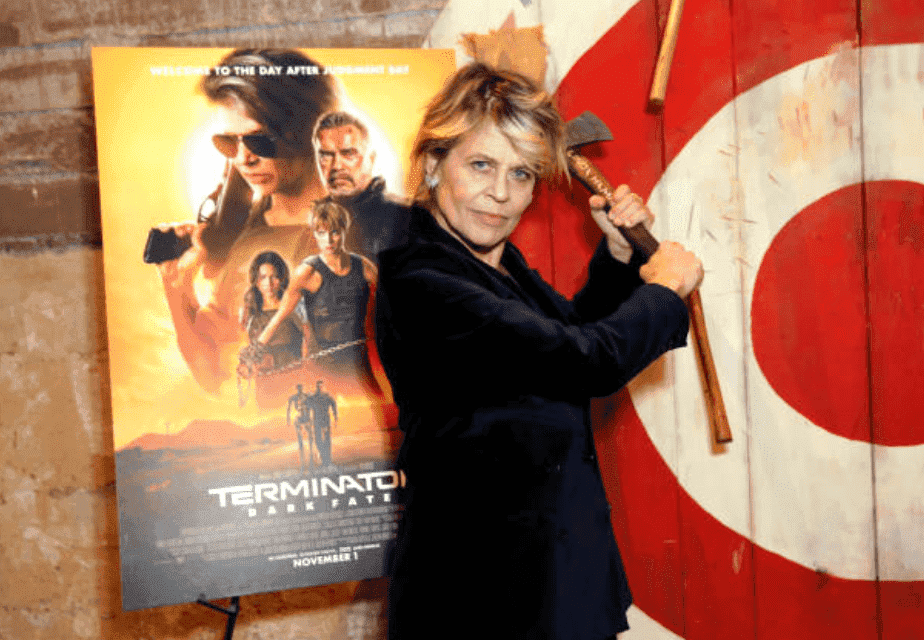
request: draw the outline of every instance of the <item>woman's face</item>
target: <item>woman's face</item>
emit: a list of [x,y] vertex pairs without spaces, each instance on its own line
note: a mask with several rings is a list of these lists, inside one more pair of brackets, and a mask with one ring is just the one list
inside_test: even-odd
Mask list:
[[[304,189],[310,176],[308,172],[311,164],[305,156],[294,153],[292,149],[282,144],[276,144],[282,154],[275,158],[262,157],[253,153],[243,142],[238,141],[236,154],[230,159],[253,191],[256,198],[264,198],[275,193],[296,196]],[[235,100],[230,99],[216,105],[216,133],[234,136],[252,134],[269,133],[262,124],[250,117],[242,105]]]
[[440,163],[431,156],[426,161],[427,174],[438,178],[435,196],[439,211],[433,212],[439,225],[463,242],[478,258],[497,268],[506,241],[517,225],[523,212],[531,202],[536,176],[526,161],[514,148],[493,122],[487,121],[461,138]]
[[344,239],[342,230],[338,229],[327,229],[320,226],[314,229],[313,233],[320,253],[330,255],[336,254],[342,251]]
[[269,263],[265,263],[260,265],[257,276],[257,287],[265,300],[279,298],[280,290],[281,279],[275,267]]

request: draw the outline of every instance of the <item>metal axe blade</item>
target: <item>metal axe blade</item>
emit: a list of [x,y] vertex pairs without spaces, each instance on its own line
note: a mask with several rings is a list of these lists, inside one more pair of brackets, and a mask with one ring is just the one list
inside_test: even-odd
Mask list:
[[596,142],[613,140],[612,133],[604,122],[590,111],[586,111],[566,123],[566,147],[572,149]]

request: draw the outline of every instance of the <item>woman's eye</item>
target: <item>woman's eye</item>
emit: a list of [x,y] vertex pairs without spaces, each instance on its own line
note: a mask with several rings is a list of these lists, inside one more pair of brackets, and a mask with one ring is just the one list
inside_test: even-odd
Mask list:
[[482,160],[475,160],[471,162],[471,166],[478,171],[484,171],[488,169],[490,165],[488,161]]
[[533,174],[529,171],[525,169],[517,169],[513,171],[513,176],[515,180],[522,181],[528,181],[533,178]]

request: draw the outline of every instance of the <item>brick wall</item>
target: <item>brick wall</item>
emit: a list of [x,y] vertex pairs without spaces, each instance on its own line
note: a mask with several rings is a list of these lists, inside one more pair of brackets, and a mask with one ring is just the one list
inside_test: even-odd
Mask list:
[[[96,165],[90,50],[95,45],[156,46],[417,47],[423,40],[446,0],[203,0],[6,0],[0,8],[0,465],[0,640],[80,638],[185,640],[223,637],[225,617],[200,605],[175,606],[122,613],[119,592],[116,504],[103,292],[98,183]],[[235,639],[362,639],[382,637],[383,583],[370,581],[244,597]]]

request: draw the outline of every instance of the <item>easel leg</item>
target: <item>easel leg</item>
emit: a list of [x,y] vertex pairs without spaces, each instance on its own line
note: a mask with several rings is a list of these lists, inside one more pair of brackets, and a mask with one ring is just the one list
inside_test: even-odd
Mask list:
[[240,611],[239,596],[233,596],[230,601],[230,605],[227,609],[206,600],[203,594],[196,602],[214,610],[221,612],[228,616],[224,640],[232,640],[237,617]]

